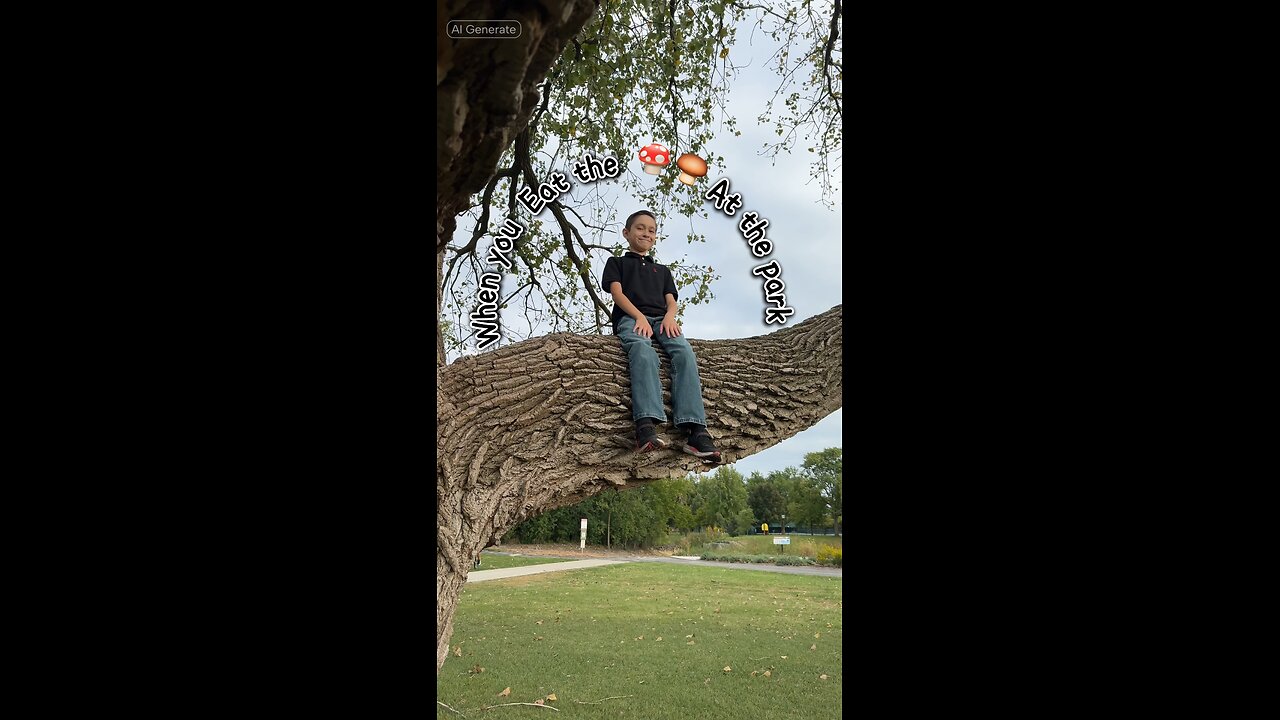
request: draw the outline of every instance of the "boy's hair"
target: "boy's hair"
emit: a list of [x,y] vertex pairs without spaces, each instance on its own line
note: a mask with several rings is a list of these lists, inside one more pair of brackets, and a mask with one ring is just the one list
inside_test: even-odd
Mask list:
[[629,230],[631,227],[635,218],[641,215],[646,215],[652,218],[656,224],[656,217],[649,210],[640,210],[631,214],[627,219],[624,229]]

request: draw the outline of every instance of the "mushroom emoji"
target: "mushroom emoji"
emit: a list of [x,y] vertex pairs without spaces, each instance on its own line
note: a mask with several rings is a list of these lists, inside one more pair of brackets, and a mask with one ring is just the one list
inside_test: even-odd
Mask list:
[[705,161],[697,155],[691,154],[683,154],[677,161],[677,166],[681,171],[678,179],[683,183],[689,185],[694,185],[696,179],[705,176],[707,172],[707,165]]
[[659,175],[664,167],[670,162],[670,151],[662,145],[655,142],[642,148],[639,152],[638,156],[644,165],[644,173],[655,175]]

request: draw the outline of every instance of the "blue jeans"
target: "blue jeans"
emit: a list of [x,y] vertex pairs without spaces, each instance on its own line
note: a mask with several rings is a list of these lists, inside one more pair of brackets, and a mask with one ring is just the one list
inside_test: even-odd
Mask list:
[[[666,422],[666,417],[659,374],[659,359],[651,340],[635,333],[636,321],[627,315],[619,320],[616,333],[620,339],[629,361],[634,420],[651,418],[658,422]],[[693,423],[706,427],[706,420],[696,359],[692,349],[684,336],[669,337],[659,331],[663,316],[646,316],[653,331],[653,340],[657,340],[671,360],[672,401],[675,424]]]

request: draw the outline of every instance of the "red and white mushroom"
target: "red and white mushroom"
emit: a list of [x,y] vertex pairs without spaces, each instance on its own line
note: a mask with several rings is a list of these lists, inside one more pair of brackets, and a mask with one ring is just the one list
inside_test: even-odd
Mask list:
[[670,163],[670,151],[662,145],[655,142],[642,148],[639,152],[638,158],[644,165],[644,172],[654,175],[659,175],[666,164]]

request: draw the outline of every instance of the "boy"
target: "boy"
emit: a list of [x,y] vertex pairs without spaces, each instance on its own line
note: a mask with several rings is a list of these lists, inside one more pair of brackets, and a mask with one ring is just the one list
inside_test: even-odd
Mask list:
[[629,360],[634,419],[636,423],[636,448],[639,453],[665,447],[667,443],[658,436],[654,424],[666,421],[659,375],[659,361],[651,340],[656,339],[671,359],[673,415],[676,423],[688,436],[682,450],[711,464],[720,462],[721,457],[707,431],[696,358],[675,319],[677,311],[677,291],[669,269],[648,257],[657,240],[656,217],[646,209],[629,215],[622,233],[631,249],[621,257],[610,257],[606,263],[602,278],[603,289],[613,296],[612,322],[615,336],[620,338]]

